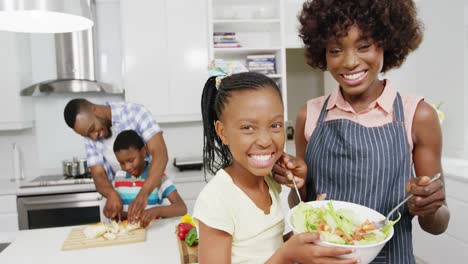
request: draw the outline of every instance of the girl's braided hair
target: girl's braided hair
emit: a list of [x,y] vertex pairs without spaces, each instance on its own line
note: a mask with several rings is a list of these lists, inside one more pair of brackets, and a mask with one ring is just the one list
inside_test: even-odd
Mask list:
[[269,87],[275,89],[281,98],[280,89],[274,81],[265,75],[253,72],[244,72],[231,75],[223,79],[216,89],[216,77],[210,77],[205,84],[202,95],[201,106],[203,122],[204,137],[203,152],[203,157],[205,176],[207,170],[214,175],[217,171],[230,165],[232,161],[232,156],[228,146],[224,145],[216,133],[215,128],[215,123],[221,115],[232,94],[237,91],[246,90],[255,90]]

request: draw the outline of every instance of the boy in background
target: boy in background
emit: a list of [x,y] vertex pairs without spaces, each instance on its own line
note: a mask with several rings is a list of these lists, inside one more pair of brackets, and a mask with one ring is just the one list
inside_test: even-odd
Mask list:
[[[118,134],[113,146],[113,150],[118,161],[123,171],[118,172],[114,181],[114,186],[119,195],[122,200],[123,206],[124,218],[128,210],[128,206],[137,196],[146,179],[149,167],[149,162],[144,159],[147,151],[144,143],[141,137],[133,130],[126,130]],[[185,203],[178,193],[172,182],[164,175],[162,179],[160,188],[155,188],[148,197],[147,206],[143,212],[141,219],[138,219],[141,226],[146,227],[153,219],[161,217],[172,217],[186,215],[187,209]],[[171,204],[163,201],[167,198]]]

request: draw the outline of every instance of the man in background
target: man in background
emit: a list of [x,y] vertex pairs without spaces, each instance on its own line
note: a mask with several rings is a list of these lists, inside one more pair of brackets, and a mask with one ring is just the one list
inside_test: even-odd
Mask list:
[[112,186],[112,182],[115,174],[120,168],[119,163],[115,157],[113,150],[113,146],[116,136],[122,131],[131,129],[136,131],[144,140],[151,158],[147,179],[138,195],[128,208],[128,221],[137,222],[141,217],[143,211],[147,204],[148,195],[156,188],[160,186],[168,160],[168,155],[161,129],[149,111],[141,105],[127,102],[121,103],[107,103],[103,105],[94,104],[85,99],[79,98],[68,102],[64,110],[64,117],[66,124],[77,133],[85,138],[85,144],[87,160],[97,191],[107,199],[104,209],[104,215],[112,219],[119,216],[122,212],[122,202],[118,194]]

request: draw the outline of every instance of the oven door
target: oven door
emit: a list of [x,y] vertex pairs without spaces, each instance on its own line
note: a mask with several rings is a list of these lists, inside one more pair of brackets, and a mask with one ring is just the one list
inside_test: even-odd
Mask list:
[[34,196],[21,196],[17,198],[17,202],[19,222],[19,230],[65,226],[79,225],[93,223],[101,221],[103,202],[103,197],[97,192],[86,192],[82,193],[77,193],[61,194]]

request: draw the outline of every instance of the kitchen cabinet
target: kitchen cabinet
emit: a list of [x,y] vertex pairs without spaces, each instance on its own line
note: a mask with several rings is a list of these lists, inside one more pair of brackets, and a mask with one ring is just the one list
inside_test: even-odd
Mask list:
[[207,22],[206,18],[207,8],[207,0],[156,1],[150,0],[141,0],[136,4],[130,0],[120,1],[122,26],[123,72],[123,84],[125,91],[125,100],[145,105],[155,116],[157,121],[162,123],[167,122],[192,121],[201,120],[200,100],[203,87],[207,78],[208,50]]
[[33,106],[31,97],[20,97],[20,90],[31,84],[31,61],[30,44],[29,35],[22,33],[0,32],[0,43],[2,43],[2,47],[0,50],[0,73],[1,92],[0,101],[0,130],[15,130],[29,128],[33,126]]
[[13,241],[15,237],[17,231],[19,230],[18,225],[18,217],[16,205],[16,195],[0,195],[0,243],[8,243]]
[[[208,15],[210,55],[210,59],[221,59],[225,61],[237,61],[242,63],[251,71],[256,71],[248,68],[252,65],[259,68],[258,71],[265,73],[277,83],[281,90],[283,98],[285,110],[285,116],[287,116],[287,99],[286,64],[284,40],[284,5],[283,0],[241,0],[237,1],[221,0],[208,0]],[[274,73],[263,72],[265,69],[269,69],[270,65],[266,64],[262,60],[271,60],[272,55],[274,58]],[[264,57],[259,59],[258,55],[262,55]],[[257,62],[253,59],[257,55]],[[264,56],[271,56],[267,59]],[[248,56],[251,56],[251,62]]]

